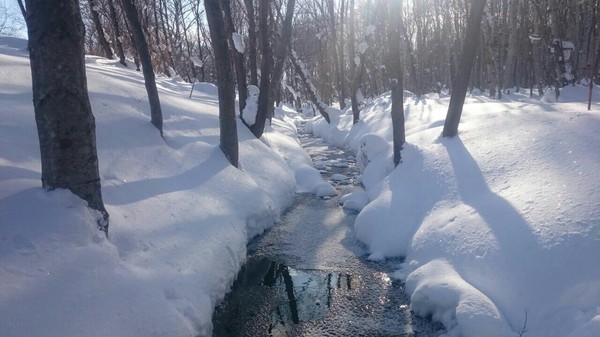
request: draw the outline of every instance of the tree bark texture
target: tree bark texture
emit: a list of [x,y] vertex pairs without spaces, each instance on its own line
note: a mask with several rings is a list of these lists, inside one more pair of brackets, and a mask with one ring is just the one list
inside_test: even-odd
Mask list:
[[[403,99],[403,79],[404,75],[400,58],[400,44],[402,24],[400,20],[393,20],[391,28],[389,32],[390,56],[391,61],[392,87],[391,93],[392,103],[391,112],[393,132],[393,157],[394,165],[397,166],[401,160],[401,150],[405,142],[405,133]],[[397,1],[392,1],[389,8],[391,14],[401,15],[402,0]]]
[[88,202],[89,207],[102,213],[103,218],[99,223],[100,228],[107,233],[108,227],[108,215],[102,199],[96,147],[95,122],[88,96],[84,54],[84,29],[78,0],[27,0],[27,22],[29,40],[34,110],[40,145],[42,172],[42,184],[45,189],[66,188]]
[[259,32],[261,35],[261,42],[262,58],[261,67],[260,90],[257,106],[257,113],[255,123],[249,127],[251,131],[257,139],[262,136],[268,115],[269,111],[269,107],[268,106],[271,75],[272,50],[269,41],[270,34],[268,22],[269,18],[271,4],[269,0],[259,0]]
[[223,16],[220,0],[204,0],[204,4],[214,52],[217,75],[219,103],[220,141],[221,148],[230,163],[237,168],[239,164],[237,125],[235,109],[235,85],[231,60],[231,54],[229,49],[224,17]]
[[161,137],[163,133],[163,122],[161,106],[157,88],[155,80],[155,76],[150,53],[146,39],[144,35],[138,13],[133,0],[122,0],[123,7],[131,28],[134,39],[140,59],[150,106],[151,116],[151,123],[160,131]]
[[466,36],[460,59],[458,72],[453,83],[453,89],[449,106],[443,130],[443,137],[454,137],[458,132],[458,127],[471,75],[472,66],[474,61],[479,41],[482,14],[485,6],[486,0],[472,0],[471,12],[468,18]]

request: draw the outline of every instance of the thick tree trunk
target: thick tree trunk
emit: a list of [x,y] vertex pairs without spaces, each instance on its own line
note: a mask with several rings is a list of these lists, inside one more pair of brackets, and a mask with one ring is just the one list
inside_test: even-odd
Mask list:
[[98,35],[98,40],[104,52],[106,58],[111,59],[113,58],[113,53],[107,40],[101,23],[98,11],[99,9],[97,5],[95,0],[88,0],[90,8],[90,12]]
[[443,133],[443,137],[454,137],[458,131],[458,127],[469,82],[473,63],[476,53],[478,45],[482,14],[485,6],[486,0],[472,0],[471,12],[468,19],[466,36],[460,59],[459,67],[457,75],[453,83],[453,90],[444,126]]
[[[389,32],[390,53],[391,63],[392,85],[392,103],[391,112],[393,132],[393,157],[394,165],[397,166],[401,161],[401,151],[405,141],[405,133],[403,99],[403,77],[404,77],[400,55],[400,44],[402,24],[400,20],[395,20]],[[402,15],[402,0],[390,2],[390,13],[398,15]]]
[[238,149],[237,126],[235,110],[235,85],[231,63],[231,57],[225,25],[220,4],[220,0],[204,0],[204,4],[214,52],[218,81],[219,110],[220,132],[220,145],[222,150],[229,161],[233,166],[238,167]]
[[163,133],[163,123],[162,112],[157,88],[155,80],[155,76],[152,64],[150,53],[146,39],[144,35],[137,10],[132,0],[122,0],[124,10],[130,25],[142,66],[143,73],[151,111],[151,123],[160,131],[161,137]]
[[269,111],[268,103],[269,98],[272,50],[269,42],[270,32],[268,23],[271,3],[267,0],[259,0],[259,32],[261,36],[261,41],[262,57],[261,68],[260,91],[257,106],[257,113],[255,123],[249,127],[256,138],[260,138],[262,136],[268,115]]
[[81,17],[78,0],[27,0],[27,19],[32,77],[33,101],[40,146],[42,169],[42,184],[45,189],[65,188],[87,201],[90,207],[102,213],[104,219],[99,222],[101,230],[108,232],[108,215],[102,199],[96,147],[95,122],[88,96],[84,55],[84,27]]
[[116,11],[113,0],[108,0],[108,3],[111,20],[115,36],[115,42],[118,58],[119,56],[119,61],[122,65],[127,66],[126,59],[125,61],[125,56],[122,44],[122,38],[119,25],[117,16]]

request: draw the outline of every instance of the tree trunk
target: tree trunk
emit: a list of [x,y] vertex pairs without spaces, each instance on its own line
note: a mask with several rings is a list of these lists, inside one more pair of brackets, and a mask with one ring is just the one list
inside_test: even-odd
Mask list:
[[[402,24],[400,20],[394,20],[389,31],[390,56],[391,60],[392,88],[392,103],[391,112],[393,132],[393,157],[394,165],[397,166],[401,161],[401,151],[405,141],[405,133],[403,99],[403,74],[402,63],[400,59],[400,44]],[[389,8],[392,15],[402,15],[402,0],[392,1]]]
[[473,63],[478,45],[482,14],[485,6],[486,0],[472,0],[471,12],[468,19],[467,26],[467,31],[460,59],[459,67],[457,75],[453,83],[453,90],[444,126],[443,133],[443,137],[454,137],[458,131],[458,127],[467,90],[471,73]]
[[257,106],[257,111],[255,123],[249,127],[256,138],[260,138],[263,134],[265,125],[269,110],[268,104],[269,98],[270,82],[272,50],[269,42],[270,32],[268,23],[270,11],[270,1],[266,0],[259,0],[259,33],[261,36],[261,41],[262,57],[261,68],[260,91]]
[[353,114],[353,124],[357,124],[360,119],[360,113],[357,96],[358,86],[356,78],[357,78],[357,66],[355,61],[356,57],[355,44],[355,0],[351,0],[350,5],[350,12],[349,31],[350,35],[349,40],[349,54],[350,74],[353,80],[352,82],[351,95],[351,106]]
[[88,96],[84,55],[84,27],[81,17],[78,0],[27,0],[27,18],[32,78],[33,100],[40,146],[42,170],[42,184],[45,189],[66,188],[86,201],[91,208],[99,211],[103,217],[99,224],[101,230],[108,232],[108,215],[102,199],[96,147],[95,122]]
[[509,9],[508,32],[509,30],[507,53],[504,72],[503,87],[505,91],[516,86],[515,76],[515,64],[517,52],[517,33],[520,31],[517,28],[517,22],[518,10],[520,6],[520,0],[510,0]]
[[109,11],[112,23],[115,36],[115,41],[117,52],[118,58],[119,56],[119,61],[122,65],[127,66],[126,59],[125,61],[125,56],[122,44],[122,38],[119,25],[115,7],[113,1],[114,0],[108,0]]
[[299,76],[304,87],[311,101],[316,107],[319,112],[324,118],[330,124],[330,118],[326,110],[327,107],[317,92],[315,87],[312,83],[308,77],[305,66],[301,63],[295,51],[291,49],[290,59],[294,67],[295,71]]
[[560,94],[560,88],[562,88],[562,79],[564,71],[563,67],[564,65],[564,60],[562,40],[562,34],[560,24],[559,0],[549,0],[548,8],[550,15],[552,38],[552,44],[554,57],[555,67],[555,92],[556,100],[558,101]]
[[535,41],[532,41],[532,49],[534,68],[535,79],[539,97],[543,96],[544,77],[542,52],[540,50],[543,44],[542,33],[542,26],[543,18],[541,13],[542,9],[539,5],[532,1],[533,12],[534,16],[534,32],[533,36],[539,40]]
[[104,52],[106,58],[111,59],[113,58],[113,53],[107,40],[100,20],[98,11],[99,9],[96,4],[94,0],[88,0],[90,8],[90,12],[98,35],[98,40]]
[[204,4],[214,53],[218,80],[219,112],[220,130],[220,147],[231,164],[237,168],[239,164],[238,151],[237,124],[235,110],[235,85],[231,63],[231,58],[225,26],[225,22],[220,4],[220,0],[204,0]]
[[245,65],[244,54],[238,51],[235,47],[233,39],[233,34],[236,30],[233,23],[231,12],[230,0],[222,0],[221,6],[224,14],[225,30],[229,43],[235,71],[237,82],[239,101],[239,111],[241,115],[245,107],[248,94]]
[[290,47],[292,32],[292,23],[295,5],[295,0],[288,0],[287,4],[286,15],[282,27],[281,40],[275,56],[273,72],[271,78],[271,84],[274,85],[270,90],[267,106],[268,108],[268,118],[272,118],[273,114],[275,97],[279,93],[283,74],[283,70],[285,61]]
[[130,25],[141,63],[147,92],[150,105],[151,117],[151,123],[160,131],[161,137],[163,133],[163,123],[162,112],[157,88],[155,80],[155,76],[152,64],[150,53],[146,39],[144,35],[137,10],[132,0],[122,0],[124,10]]
[[250,84],[253,85],[258,86],[257,63],[257,58],[256,56],[257,48],[256,25],[255,20],[253,0],[244,0],[245,5],[247,13],[248,25],[248,38],[249,42],[248,51],[248,59],[250,74]]

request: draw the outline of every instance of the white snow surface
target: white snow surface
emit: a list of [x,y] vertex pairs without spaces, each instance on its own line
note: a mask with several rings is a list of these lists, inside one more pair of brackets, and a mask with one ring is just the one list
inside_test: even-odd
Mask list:
[[96,120],[97,142],[103,197],[110,216],[109,240],[96,229],[97,213],[87,208],[85,202],[66,190],[45,191],[41,189],[39,147],[32,102],[31,77],[25,40],[0,37],[0,292],[0,336],[210,336],[212,328],[211,318],[214,307],[224,296],[245,259],[247,241],[273,224],[292,202],[297,182],[289,158],[303,157],[302,162],[308,167],[312,163],[298,143],[289,140],[285,133],[294,128],[289,119],[274,119],[274,125],[263,140],[256,140],[242,123],[238,124],[240,170],[230,166],[219,147],[218,103],[216,86],[208,83],[197,84],[192,99],[187,98],[191,86],[158,76],[157,81],[164,118],[164,140],[150,123],[149,109],[141,73],[100,57],[86,56],[89,95]]
[[242,35],[236,32],[233,32],[232,35],[232,39],[234,43],[234,45],[236,49],[239,53],[244,53],[245,49],[245,46]]
[[394,169],[391,156],[392,148],[391,98],[388,93],[374,99],[361,111],[361,121],[353,126],[351,110],[346,111],[329,126],[320,116],[311,119],[306,128],[332,144],[350,149],[356,154],[369,202],[355,220],[355,236],[368,246],[374,260],[384,257],[403,256],[406,262],[392,276],[405,280],[414,311],[443,323],[448,331],[446,336],[465,337],[496,336],[519,336],[527,316],[524,337],[600,336],[600,181],[600,102],[599,87],[594,87],[592,110],[587,112],[587,88],[578,85],[562,88],[560,102],[532,99],[522,93],[508,94],[498,101],[480,95],[468,96],[465,103],[458,136],[450,139],[440,138],[450,97],[433,94],[418,98],[405,98],[405,109],[407,141],[402,152],[402,163]]

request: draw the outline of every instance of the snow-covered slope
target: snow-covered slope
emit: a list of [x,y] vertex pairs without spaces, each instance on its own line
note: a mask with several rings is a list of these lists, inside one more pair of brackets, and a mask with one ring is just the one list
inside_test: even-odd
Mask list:
[[[104,200],[111,217],[109,241],[95,228],[95,214],[85,207],[84,202],[65,190],[45,191],[41,188],[39,149],[33,111],[29,63],[24,40],[0,37],[0,336],[194,336],[210,334],[212,309],[229,288],[246,255],[246,241],[272,224],[290,204],[297,184],[294,172],[279,153],[301,158],[304,154],[298,144],[278,146],[278,153],[254,138],[243,124],[238,125],[241,170],[231,167],[219,148],[218,108],[216,86],[206,83],[197,85],[192,99],[188,98],[190,86],[164,78],[157,80],[164,117],[164,140],[150,123],[149,110],[141,73],[120,66],[117,62],[90,56],[86,57],[89,93],[96,120],[98,150]],[[278,127],[274,127],[268,142],[278,145]],[[277,124],[289,128],[282,120]]]
[[374,256],[406,256],[405,262],[395,276],[406,281],[407,289],[412,296],[412,309],[423,315],[431,315],[447,327],[449,336],[517,336],[524,328],[530,337],[600,336],[600,195],[600,107],[597,86],[591,111],[587,111],[587,87],[564,87],[560,103],[529,99],[525,94],[512,94],[497,102],[481,96],[468,96],[457,138],[445,139],[440,137],[449,98],[432,95],[419,100],[412,97],[406,99],[407,143],[402,153],[403,162],[394,170],[391,164],[391,139],[390,96],[384,94],[362,110],[362,121],[351,128],[351,112],[342,115],[337,126],[329,126],[318,116],[309,127],[314,132],[336,144],[353,149],[358,156],[357,161],[364,164],[363,180],[371,201],[356,218],[355,229],[357,238],[368,245]]

